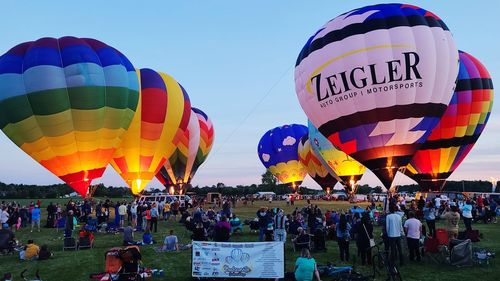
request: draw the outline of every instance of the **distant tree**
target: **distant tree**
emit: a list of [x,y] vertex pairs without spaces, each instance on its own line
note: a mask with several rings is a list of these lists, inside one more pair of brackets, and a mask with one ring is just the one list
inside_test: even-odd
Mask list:
[[275,176],[268,170],[266,170],[266,172],[260,176],[262,177],[261,180],[262,185],[272,186],[276,186],[277,184],[277,180]]

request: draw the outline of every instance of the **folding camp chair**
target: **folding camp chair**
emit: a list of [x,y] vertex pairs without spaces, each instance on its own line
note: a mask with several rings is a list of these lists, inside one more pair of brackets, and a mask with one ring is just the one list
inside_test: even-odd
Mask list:
[[68,250],[78,250],[78,245],[76,239],[73,237],[65,237],[63,241],[63,251]]
[[434,262],[434,263],[439,264],[446,263],[448,256],[449,256],[448,247],[444,245],[440,245],[440,243],[438,239],[431,236],[426,236],[423,245],[423,253],[422,253],[425,258],[428,258]]
[[89,236],[82,236],[84,237],[79,237],[78,245],[78,249],[89,249],[93,248],[93,241],[91,240]]

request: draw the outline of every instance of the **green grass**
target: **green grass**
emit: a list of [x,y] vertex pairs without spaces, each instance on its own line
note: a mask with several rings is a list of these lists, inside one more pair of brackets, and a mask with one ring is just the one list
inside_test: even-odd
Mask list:
[[[24,243],[29,239],[34,239],[37,244],[47,244],[54,253],[54,257],[47,261],[19,261],[16,255],[0,256],[0,277],[6,272],[10,272],[15,276],[14,280],[18,280],[20,272],[27,268],[30,274],[34,274],[35,270],[40,270],[41,278],[46,281],[87,280],[90,273],[96,273],[104,271],[104,253],[111,247],[121,245],[122,236],[110,234],[96,234],[95,245],[94,249],[77,251],[62,251],[62,232],[57,233],[55,229],[44,229],[40,232],[29,233],[29,229],[24,229],[16,233],[16,237]],[[438,265],[428,261],[417,264],[408,262],[401,270],[403,280],[482,280],[498,280],[500,271],[499,261],[494,260],[489,266],[475,266],[471,268],[458,268],[443,264]],[[162,268],[166,273],[164,279],[152,279],[155,280],[191,280],[190,250],[179,253],[157,253],[153,250],[153,246],[142,246],[141,250],[144,265],[151,268]],[[485,247],[494,251],[500,253],[500,224],[477,224],[473,227],[480,230],[484,237],[479,243],[475,243],[474,246]],[[154,234],[155,241],[162,241],[168,230],[174,229],[179,238],[181,243],[189,243],[189,237],[183,226],[176,222],[167,222],[159,221],[159,232]],[[324,264],[329,261],[339,265],[338,248],[335,241],[327,241],[328,252],[312,253],[319,264]],[[237,206],[235,213],[243,219],[253,218],[257,209],[262,205],[270,205],[266,202],[255,202],[254,206]],[[286,270],[291,272],[298,253],[293,252],[290,242],[288,241],[285,248]],[[233,236],[231,241],[258,241],[258,235],[251,233],[247,227],[243,234]],[[346,209],[350,206],[343,202],[316,202],[324,212],[327,208]],[[366,274],[371,274],[371,268],[358,265],[355,269]],[[283,202],[273,202],[272,206],[284,207],[287,212],[291,212],[293,207],[286,207]],[[351,240],[350,249],[351,256],[357,254],[355,242]],[[305,201],[296,202],[296,208],[305,205]],[[42,203],[45,207],[50,200],[46,200]],[[68,200],[51,200],[64,203]],[[46,217],[45,211],[42,207],[42,216]],[[376,227],[375,231],[379,233],[381,228]],[[21,200],[25,203],[32,200]],[[439,223],[437,227],[443,227]]]

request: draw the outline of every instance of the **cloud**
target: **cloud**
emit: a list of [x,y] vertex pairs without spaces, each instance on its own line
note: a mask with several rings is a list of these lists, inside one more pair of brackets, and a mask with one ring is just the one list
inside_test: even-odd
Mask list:
[[266,153],[262,154],[262,158],[264,162],[268,162],[270,159],[270,155],[268,154],[264,154]]
[[286,146],[291,146],[295,144],[296,143],[296,139],[290,136],[287,136],[283,141],[283,145]]

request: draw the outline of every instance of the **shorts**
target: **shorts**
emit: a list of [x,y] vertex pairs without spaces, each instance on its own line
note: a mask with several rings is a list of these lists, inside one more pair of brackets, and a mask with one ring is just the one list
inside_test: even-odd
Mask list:
[[137,219],[137,214],[136,213],[134,214],[133,212],[131,216],[133,220],[134,218],[134,220]]
[[40,225],[40,219],[32,219],[32,225]]

